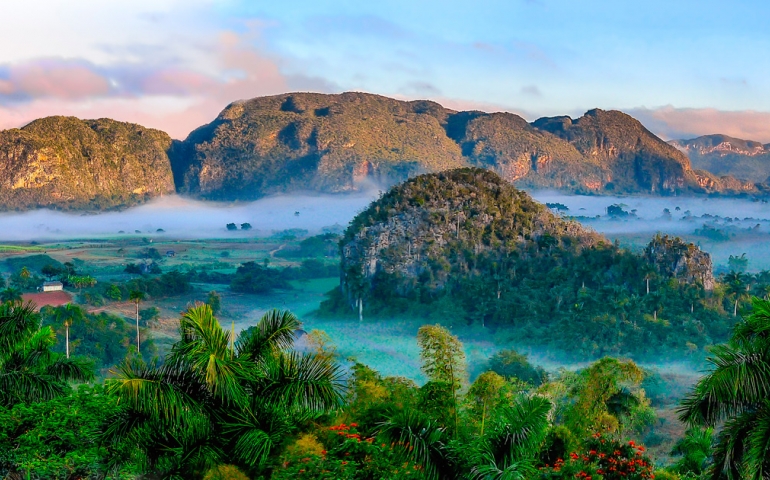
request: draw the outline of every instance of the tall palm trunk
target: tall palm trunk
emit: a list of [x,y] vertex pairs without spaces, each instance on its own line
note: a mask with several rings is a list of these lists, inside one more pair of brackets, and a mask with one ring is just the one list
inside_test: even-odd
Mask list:
[[135,303],[136,309],[136,334],[137,350],[137,354],[141,353],[140,352],[140,337],[139,316],[139,304],[138,299]]
[[69,339],[69,323],[65,323],[65,327],[66,335],[65,333],[66,339],[66,358],[70,359]]

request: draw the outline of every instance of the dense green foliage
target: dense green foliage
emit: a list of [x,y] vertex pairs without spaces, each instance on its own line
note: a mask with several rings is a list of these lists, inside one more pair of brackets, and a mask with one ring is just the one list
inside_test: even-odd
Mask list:
[[[107,473],[113,478],[132,478],[131,472],[110,470],[104,459],[124,453],[111,445],[102,443],[98,440],[106,420],[118,410],[117,398],[105,395],[103,387],[81,385],[78,389],[62,396],[38,403],[16,405],[11,408],[0,407],[0,474],[7,478],[21,478],[38,480],[86,478],[103,478]],[[20,473],[23,477],[13,477]]]
[[483,326],[516,343],[533,344],[581,358],[597,358],[607,355],[657,359],[704,353],[704,347],[725,339],[734,321],[721,301],[732,294],[713,288],[710,259],[695,246],[670,237],[656,237],[645,255],[638,255],[608,242],[603,238],[553,214],[491,172],[477,169],[464,169],[420,176],[390,190],[352,221],[342,241],[342,289],[335,290],[322,306],[322,313],[355,314],[363,301],[363,317],[412,317]]
[[9,407],[17,404],[50,400],[68,392],[70,381],[85,381],[93,378],[92,366],[81,358],[74,357],[68,358],[53,351],[55,336],[53,330],[47,326],[41,327],[41,321],[32,304],[17,302],[7,302],[0,305],[0,406]]
[[315,419],[341,404],[342,387],[339,367],[330,358],[309,354],[301,354],[291,351],[295,330],[301,325],[290,312],[271,311],[264,315],[256,327],[235,338],[220,326],[208,305],[202,304],[189,309],[180,321],[180,338],[160,365],[128,360],[120,366],[117,377],[107,381],[109,390],[121,399],[121,409],[110,419],[105,438],[110,442],[126,442],[139,448],[142,471],[166,478],[200,478],[209,469],[223,463],[233,463],[245,470],[256,473],[263,470],[285,436],[302,423]]
[[[122,317],[106,312],[88,313],[77,305],[54,307],[48,306],[41,308],[42,325],[49,327],[56,333],[56,340],[51,350],[60,353],[65,353],[65,341],[67,333],[64,324],[66,320],[69,325],[69,340],[70,350],[72,354],[91,359],[102,373],[106,375],[108,369],[122,362],[131,352],[135,352],[135,334],[134,325]],[[157,352],[152,338],[149,332],[142,328],[142,356],[149,361]]]
[[[426,326],[418,334],[422,369],[430,381],[421,386],[403,378],[386,377],[359,363],[353,363],[346,381],[329,348],[302,354],[290,351],[300,322],[288,312],[271,311],[236,339],[220,327],[207,305],[192,307],[180,321],[180,338],[162,364],[147,364],[130,356],[106,388],[83,386],[71,391],[64,383],[46,395],[31,396],[0,405],[0,473],[11,478],[98,478],[271,479],[375,480],[413,478],[425,480],[553,479],[606,480],[763,479],[767,470],[767,363],[770,302],[754,299],[753,314],[735,327],[729,344],[713,348],[712,368],[682,404],[683,419],[692,424],[720,424],[715,446],[713,429],[692,426],[674,447],[672,464],[662,470],[634,439],[648,431],[655,416],[642,386],[649,375],[632,361],[605,357],[577,371],[560,371],[541,377],[539,386],[487,370],[469,385],[460,341],[441,326]],[[1,332],[27,332],[0,337],[6,340],[33,334],[39,321],[33,310],[6,303],[0,323]],[[517,365],[524,376],[538,370],[523,356],[509,351],[493,356],[492,364]]]
[[132,124],[107,119],[82,120],[72,117],[48,117],[34,121],[22,128],[0,131],[0,162],[6,167],[0,181],[0,208],[20,210],[41,207],[53,207],[61,209],[108,209],[132,205],[156,196],[175,191],[167,150],[171,147],[171,139],[166,133]]
[[708,361],[712,370],[696,384],[693,390],[683,402],[680,412],[682,420],[693,426],[722,427],[713,455],[713,466],[710,477],[716,480],[722,478],[759,480],[767,478],[770,470],[770,302],[754,298],[752,314],[736,325],[728,343],[713,347]]

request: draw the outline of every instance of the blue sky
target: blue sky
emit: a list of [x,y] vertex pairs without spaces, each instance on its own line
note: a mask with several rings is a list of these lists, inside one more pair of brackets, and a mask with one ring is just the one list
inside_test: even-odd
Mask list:
[[719,132],[770,143],[770,34],[766,24],[770,14],[770,3],[755,1],[609,1],[523,0],[460,2],[410,1],[305,1],[111,0],[30,0],[0,5],[0,127],[17,126],[42,115],[110,116],[164,129],[179,139],[196,126],[209,121],[232,100],[295,90],[329,92],[357,90],[404,98],[431,98],[453,109],[510,110],[532,120],[540,116],[565,114],[576,116],[593,107],[624,110],[667,139]]

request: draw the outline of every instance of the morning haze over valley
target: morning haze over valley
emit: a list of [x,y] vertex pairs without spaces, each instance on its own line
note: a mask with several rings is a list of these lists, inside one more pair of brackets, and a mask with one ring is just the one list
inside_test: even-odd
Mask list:
[[770,10],[763,2],[626,2],[533,0],[474,2],[314,2],[34,0],[0,6],[0,420],[0,478],[21,479],[379,480],[384,479],[763,480],[770,476],[770,66],[762,57],[770,43],[764,22]]

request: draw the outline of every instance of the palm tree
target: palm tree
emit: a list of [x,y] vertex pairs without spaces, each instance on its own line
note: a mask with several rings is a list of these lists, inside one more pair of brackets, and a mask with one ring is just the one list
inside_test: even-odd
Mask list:
[[549,400],[538,396],[518,398],[511,406],[503,408],[495,426],[485,435],[481,436],[475,448],[470,472],[458,472],[457,443],[450,442],[447,430],[421,412],[405,409],[379,425],[379,434],[390,441],[408,448],[400,449],[403,458],[423,466],[426,478],[432,480],[461,478],[484,479],[526,479],[535,477],[537,456],[549,426],[548,416],[552,406]]
[[139,305],[141,301],[145,300],[145,293],[137,290],[132,290],[129,295],[129,300],[135,303],[136,311],[136,332],[137,354],[141,353],[140,352],[140,338],[139,315]]
[[21,290],[13,287],[8,287],[0,292],[0,299],[3,303],[8,302],[14,302],[22,300],[22,295]]
[[50,327],[40,327],[40,318],[33,303],[8,302],[0,305],[0,405],[8,407],[18,403],[28,403],[48,400],[64,394],[68,390],[70,381],[91,381],[94,376],[92,365],[80,359],[68,358],[51,350],[55,343],[55,335]]
[[707,360],[714,368],[696,384],[693,389],[683,401],[679,410],[681,420],[692,426],[712,427],[723,423],[716,448],[713,453],[714,464],[711,470],[711,479],[744,479],[759,480],[768,478],[770,474],[770,455],[767,448],[770,438],[770,302],[754,298],[752,314],[744,321],[736,325],[728,343],[713,347],[711,357]]
[[734,316],[737,316],[738,304],[741,298],[747,295],[748,287],[745,283],[746,276],[739,272],[732,271],[724,276],[724,281],[726,285],[726,294],[734,296]]
[[77,306],[69,303],[64,306],[57,307],[55,315],[57,320],[63,324],[65,328],[65,336],[66,342],[65,344],[66,358],[70,358],[69,337],[69,328],[73,323],[74,320],[81,320],[83,315],[82,310]]
[[302,325],[291,312],[273,310],[265,314],[256,326],[242,332],[231,348],[232,333],[221,327],[208,305],[200,304],[189,309],[180,320],[180,338],[160,365],[146,365],[137,357],[130,358],[119,367],[116,378],[107,381],[108,389],[119,397],[122,409],[109,423],[104,440],[110,442],[128,441],[144,454],[143,472],[174,478],[190,478],[194,474],[221,463],[232,463],[257,473],[293,426],[328,412],[341,404],[344,385],[340,367],[329,357],[291,352],[296,330]]

